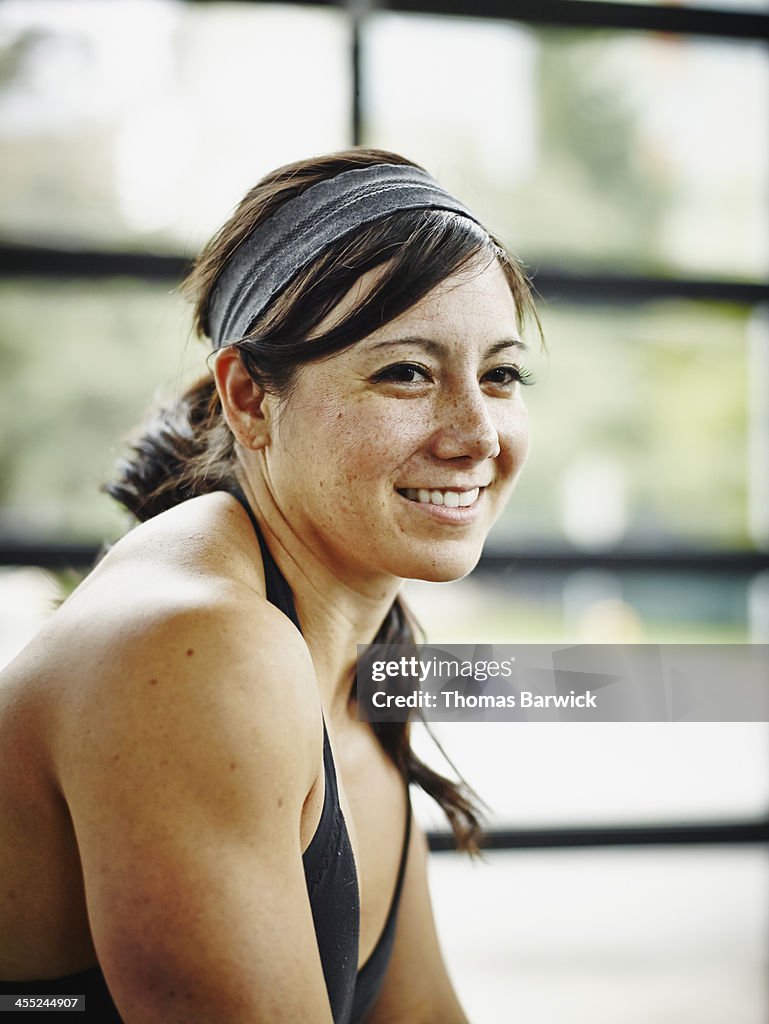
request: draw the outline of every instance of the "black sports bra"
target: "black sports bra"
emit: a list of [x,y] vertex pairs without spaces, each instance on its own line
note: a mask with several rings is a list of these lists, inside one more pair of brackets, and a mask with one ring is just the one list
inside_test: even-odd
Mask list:
[[[339,800],[335,766],[324,719],[324,742],[323,753],[325,788],[323,807],[317,829],[303,855],[303,865],[318,947],[333,1016],[334,1024],[359,1024],[372,1006],[379,992],[390,960],[410,838],[411,810],[407,792],[407,814],[404,838],[395,890],[383,930],[373,951],[361,969],[357,971],[360,908],[357,876],[352,848]],[[0,981],[0,995],[85,995],[85,1017],[101,1024],[123,1024],[100,967],[96,966],[81,972],[54,979],[27,981]],[[233,494],[242,504],[254,527],[263,558],[267,600],[282,611],[300,628],[291,590],[272,557],[248,503],[240,491]],[[49,1015],[20,1010],[26,1020],[49,1020]]]

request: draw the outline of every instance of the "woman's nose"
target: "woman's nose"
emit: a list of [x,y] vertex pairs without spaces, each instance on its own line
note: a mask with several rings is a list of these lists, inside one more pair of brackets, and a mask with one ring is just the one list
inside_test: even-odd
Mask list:
[[487,399],[476,385],[445,396],[437,413],[438,421],[432,440],[433,453],[440,459],[470,458],[474,461],[481,461],[488,458],[496,458],[500,453],[499,432],[491,416]]

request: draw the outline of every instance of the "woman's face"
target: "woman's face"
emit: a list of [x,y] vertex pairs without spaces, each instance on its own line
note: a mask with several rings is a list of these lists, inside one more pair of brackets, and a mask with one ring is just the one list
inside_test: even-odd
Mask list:
[[[528,440],[527,414],[519,385],[524,349],[517,332],[514,299],[499,263],[483,260],[444,281],[408,311],[344,351],[300,369],[294,391],[287,399],[266,398],[272,409],[272,435],[260,458],[265,482],[294,533],[340,578],[350,582],[382,575],[444,582],[467,574],[478,561],[486,535],[505,504],[526,457]],[[319,329],[330,327],[375,282],[379,269],[364,275]]]

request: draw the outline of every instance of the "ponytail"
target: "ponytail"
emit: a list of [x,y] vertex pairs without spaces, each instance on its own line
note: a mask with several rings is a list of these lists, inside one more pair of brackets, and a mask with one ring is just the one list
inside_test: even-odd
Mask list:
[[160,406],[129,442],[132,455],[118,461],[114,479],[103,487],[104,491],[124,506],[140,521],[144,521],[190,498],[217,490],[231,490],[235,484],[233,464],[233,438],[222,418],[220,404],[212,374],[200,379],[185,392],[177,404]]

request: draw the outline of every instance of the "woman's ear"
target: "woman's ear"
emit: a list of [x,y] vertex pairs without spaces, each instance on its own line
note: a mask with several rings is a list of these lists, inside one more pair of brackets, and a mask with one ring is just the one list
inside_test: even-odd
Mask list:
[[213,374],[226,422],[238,442],[246,449],[257,450],[266,446],[270,439],[270,427],[269,402],[265,402],[266,394],[263,388],[251,378],[241,360],[239,352],[233,345],[220,350],[214,357]]

